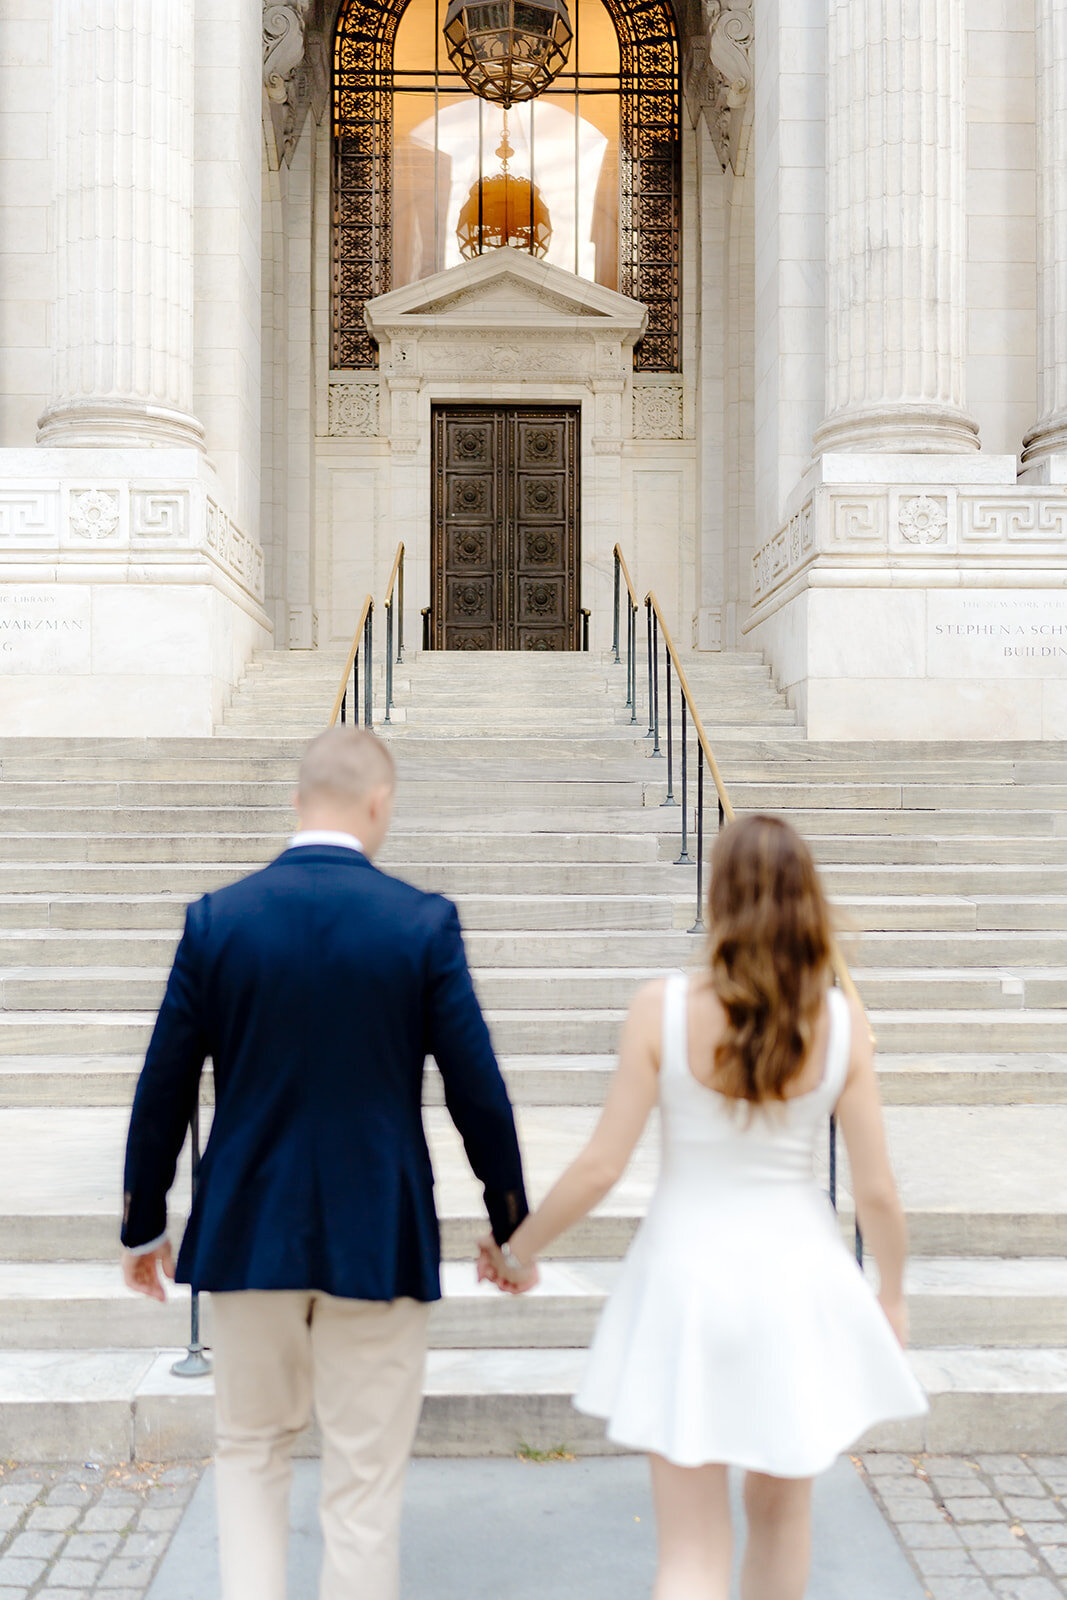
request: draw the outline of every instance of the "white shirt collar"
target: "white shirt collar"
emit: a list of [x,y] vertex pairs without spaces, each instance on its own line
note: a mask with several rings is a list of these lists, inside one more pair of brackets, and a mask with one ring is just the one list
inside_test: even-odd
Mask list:
[[288,849],[306,846],[320,846],[324,845],[350,849],[365,855],[364,848],[360,840],[353,835],[342,831],[322,830],[309,830],[299,830],[289,839]]

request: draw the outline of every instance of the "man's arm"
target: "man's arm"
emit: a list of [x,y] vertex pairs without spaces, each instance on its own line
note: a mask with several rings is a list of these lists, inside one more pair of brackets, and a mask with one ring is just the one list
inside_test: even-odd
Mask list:
[[[198,1097],[201,1073],[207,1052],[199,951],[207,905],[206,899],[187,909],[186,921],[135,1094],[126,1148],[122,1242],[131,1251],[154,1245],[161,1250],[167,1227],[166,1197],[174,1180],[177,1162]],[[144,1259],[157,1253],[154,1249],[146,1251]]]
[[484,1187],[485,1201],[494,1237],[499,1244],[507,1240],[528,1212],[514,1115],[470,977],[456,907],[446,901],[447,911],[432,937],[429,960],[428,1029],[427,1050],[434,1055],[443,1080],[447,1108],[463,1140],[472,1169]]

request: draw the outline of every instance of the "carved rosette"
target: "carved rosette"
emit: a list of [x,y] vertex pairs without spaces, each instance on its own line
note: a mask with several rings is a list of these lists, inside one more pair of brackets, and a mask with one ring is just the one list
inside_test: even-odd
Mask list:
[[921,494],[901,502],[898,514],[898,527],[901,537],[908,543],[918,545],[932,545],[945,542],[947,538],[948,520],[947,502],[945,498]]
[[681,385],[633,384],[633,438],[643,440],[668,439],[680,439],[684,436],[683,413],[683,391]]
[[72,491],[70,497],[69,521],[71,533],[78,538],[99,543],[112,539],[118,531],[120,516],[119,496],[117,491],[92,489],[94,490]]

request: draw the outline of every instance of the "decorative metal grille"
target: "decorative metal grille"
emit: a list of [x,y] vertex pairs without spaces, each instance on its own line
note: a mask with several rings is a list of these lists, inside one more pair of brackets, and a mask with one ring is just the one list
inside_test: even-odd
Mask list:
[[[680,370],[679,242],[680,226],[680,94],[678,44],[670,0],[603,0],[619,36],[621,86],[619,291],[648,305],[648,330],[634,351],[635,370],[672,372]],[[397,29],[408,0],[344,0],[335,35],[333,103],[334,167],[332,363],[335,368],[374,368],[378,352],[364,327],[364,302],[390,289],[393,52]]]

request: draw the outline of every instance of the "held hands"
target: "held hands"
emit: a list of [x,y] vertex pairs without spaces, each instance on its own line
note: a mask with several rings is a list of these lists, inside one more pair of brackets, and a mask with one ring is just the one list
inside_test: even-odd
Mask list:
[[122,1257],[122,1270],[125,1283],[132,1290],[161,1302],[166,1301],[166,1291],[159,1271],[161,1267],[163,1276],[171,1281],[175,1279],[175,1264],[171,1246],[168,1240],[157,1250],[148,1254],[136,1255],[124,1250]]
[[522,1294],[532,1289],[538,1284],[540,1276],[537,1264],[532,1264],[518,1273],[508,1266],[497,1244],[491,1234],[480,1239],[478,1247],[477,1277],[479,1282],[490,1281],[502,1291],[511,1294]]

